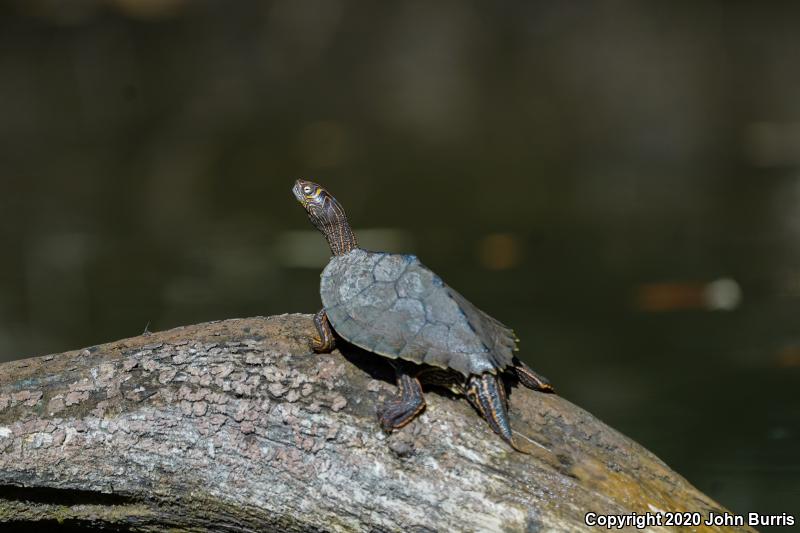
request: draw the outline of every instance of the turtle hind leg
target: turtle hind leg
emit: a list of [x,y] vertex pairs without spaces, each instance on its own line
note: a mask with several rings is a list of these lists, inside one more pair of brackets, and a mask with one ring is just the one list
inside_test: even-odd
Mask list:
[[398,394],[394,400],[387,403],[378,415],[381,426],[386,432],[403,427],[425,408],[425,402],[421,385],[419,379],[407,371],[401,363],[394,363],[396,374],[398,390]]
[[516,358],[515,357],[513,369],[521,384],[528,388],[542,392],[550,393],[554,393],[555,390],[548,379],[532,370],[532,369],[523,362]]
[[500,435],[512,448],[523,453],[528,453],[517,446],[514,440],[508,417],[504,384],[495,376],[489,373],[478,375],[473,375],[468,378],[466,390],[466,397],[496,433]]
[[329,353],[334,349],[335,343],[335,339],[326,313],[324,309],[322,309],[314,315],[313,320],[318,336],[312,339],[311,346],[312,350],[317,353]]

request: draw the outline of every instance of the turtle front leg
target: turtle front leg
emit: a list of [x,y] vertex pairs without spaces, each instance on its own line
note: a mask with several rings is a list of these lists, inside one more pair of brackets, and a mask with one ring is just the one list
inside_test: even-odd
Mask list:
[[475,408],[489,424],[491,428],[507,442],[512,448],[523,453],[528,453],[517,446],[513,438],[513,434],[509,423],[504,385],[495,375],[488,373],[473,375],[468,378],[466,390],[466,397]]
[[390,431],[401,428],[407,424],[426,407],[421,385],[419,379],[407,371],[401,363],[394,363],[398,389],[398,393],[395,399],[386,404],[378,414],[380,424],[385,431]]
[[326,313],[324,309],[322,309],[314,315],[313,321],[317,331],[318,336],[313,339],[311,343],[311,347],[315,353],[329,353],[334,349],[335,343],[335,339]]
[[513,368],[521,384],[528,388],[542,392],[550,393],[554,393],[555,390],[548,379],[538,374],[520,360],[515,358]]

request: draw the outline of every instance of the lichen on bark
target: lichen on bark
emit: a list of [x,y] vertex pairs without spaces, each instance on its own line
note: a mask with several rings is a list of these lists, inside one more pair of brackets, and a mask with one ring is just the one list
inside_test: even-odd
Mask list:
[[649,452],[564,399],[515,387],[510,397],[512,425],[531,455],[514,452],[483,423],[464,400],[430,392],[426,411],[408,427],[388,436],[379,430],[374,410],[396,392],[384,359],[352,348],[323,355],[312,354],[307,345],[314,328],[309,315],[284,315],[273,317],[230,320],[186,327],[66,353],[12,362],[0,366],[0,524],[71,523],[87,528],[117,527],[138,531],[420,531],[586,531],[585,512],[624,514],[659,510],[722,511],[719,505],[698,491]]

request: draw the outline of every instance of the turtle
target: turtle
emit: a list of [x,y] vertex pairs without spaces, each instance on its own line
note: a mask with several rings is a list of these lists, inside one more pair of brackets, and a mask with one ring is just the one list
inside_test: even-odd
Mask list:
[[502,374],[513,374],[523,386],[546,393],[555,392],[549,380],[535,372],[514,355],[518,340],[512,330],[482,311],[449,286],[414,255],[370,251],[360,248],[342,206],[327,189],[312,181],[297,179],[291,191],[304,208],[311,222],[325,237],[333,255],[321,274],[320,293],[323,308],[312,317],[317,334],[309,343],[315,353],[331,353],[338,339],[388,359],[394,368],[398,390],[397,396],[378,411],[379,424],[387,432],[402,428],[426,408],[422,384],[443,386],[467,399],[493,430],[515,450],[523,451],[517,446],[509,423],[507,394]]

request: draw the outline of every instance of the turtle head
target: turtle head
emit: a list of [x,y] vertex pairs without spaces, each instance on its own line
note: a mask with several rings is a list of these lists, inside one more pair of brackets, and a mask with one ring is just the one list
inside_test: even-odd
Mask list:
[[298,179],[295,183],[292,191],[297,200],[306,210],[311,217],[314,213],[319,213],[328,201],[336,202],[332,195],[325,189],[321,186],[308,180]]
[[297,179],[292,190],[295,197],[306,211],[310,220],[315,227],[324,234],[334,255],[342,255],[358,247],[356,239],[353,233],[341,204],[323,187],[309,180]]

